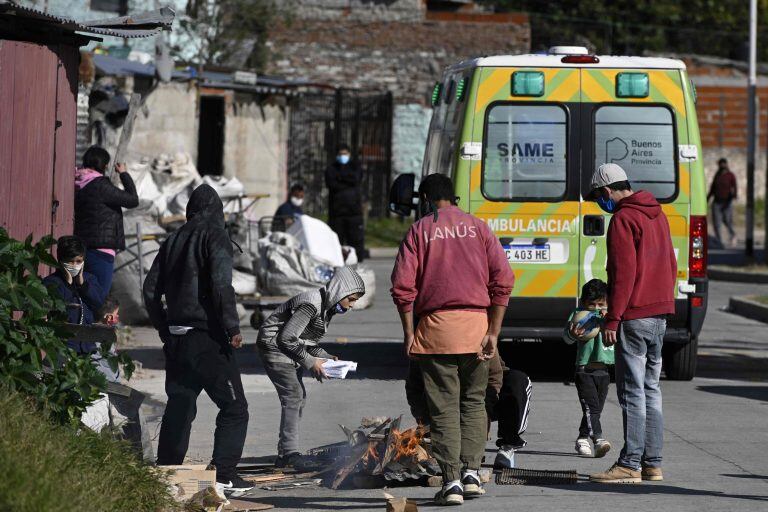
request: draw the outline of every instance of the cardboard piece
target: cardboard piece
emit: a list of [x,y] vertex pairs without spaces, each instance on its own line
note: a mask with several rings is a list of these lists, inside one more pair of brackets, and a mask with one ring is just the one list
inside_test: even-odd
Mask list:
[[396,497],[387,493],[383,493],[387,503],[386,512],[418,512],[417,503],[404,497]]
[[169,472],[168,478],[168,482],[179,487],[179,498],[184,499],[188,499],[200,491],[204,490],[209,487],[215,487],[216,481],[216,469],[208,470],[205,464],[178,465],[158,466],[161,469]]

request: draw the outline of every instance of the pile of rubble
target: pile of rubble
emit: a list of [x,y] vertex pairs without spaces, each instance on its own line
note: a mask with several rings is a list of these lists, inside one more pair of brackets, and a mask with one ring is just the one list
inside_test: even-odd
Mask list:
[[[334,233],[322,221],[308,217],[302,222],[297,222],[286,232],[260,233],[258,219],[251,219],[240,209],[245,190],[241,182],[235,178],[201,176],[187,153],[171,155],[161,155],[153,160],[145,160],[128,164],[128,170],[136,185],[140,203],[138,207],[124,212],[124,219],[127,249],[116,256],[114,278],[112,292],[121,304],[121,317],[125,323],[133,325],[146,323],[148,319],[143,303],[141,288],[144,279],[164,238],[185,222],[186,205],[192,192],[198,186],[206,182],[218,192],[224,203],[230,237],[241,249],[235,251],[233,274],[233,287],[244,303],[254,296],[290,297],[296,294],[323,286],[333,275],[336,267],[353,264],[364,279],[368,293],[357,305],[358,309],[368,307],[375,293],[375,281],[373,271],[341,255],[349,255],[349,251],[343,251]],[[243,305],[238,307],[242,323],[247,323],[250,316]],[[308,233],[316,239],[318,233],[327,233],[320,243],[309,244]],[[340,257],[327,259],[328,247],[333,248]],[[310,229],[301,229],[301,225],[312,225]]]

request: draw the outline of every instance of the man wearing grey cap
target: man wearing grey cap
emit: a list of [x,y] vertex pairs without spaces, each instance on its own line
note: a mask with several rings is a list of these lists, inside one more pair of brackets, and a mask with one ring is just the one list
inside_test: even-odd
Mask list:
[[642,480],[659,481],[663,479],[661,468],[663,437],[662,399],[659,384],[663,338],[666,330],[666,316],[675,312],[674,295],[677,267],[668,221],[656,199],[647,191],[633,192],[624,169],[609,162],[600,166],[593,175],[591,182],[592,196],[603,210],[613,214],[607,234],[609,296],[603,336],[605,346],[615,345],[617,394],[622,410],[624,430],[624,446],[617,462],[605,472],[591,475],[590,481],[606,483],[638,483]]

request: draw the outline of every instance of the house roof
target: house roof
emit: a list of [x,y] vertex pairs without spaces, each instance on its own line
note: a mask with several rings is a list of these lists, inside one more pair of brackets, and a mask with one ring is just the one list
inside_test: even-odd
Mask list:
[[8,0],[0,0],[0,16],[7,17],[14,17],[55,26],[68,31],[89,34],[127,38],[142,38],[156,35],[163,30],[169,29],[175,16],[175,11],[167,6],[153,11],[137,13],[129,16],[86,22],[79,22],[67,17],[56,15],[18,4]]
[[[201,85],[205,87],[236,90],[236,91],[258,93],[273,93],[291,94],[288,90],[309,84],[303,81],[291,81],[281,77],[258,74],[255,85],[239,83],[235,82],[231,73],[211,71],[203,71]],[[155,64],[147,64],[102,54],[93,54],[93,63],[100,74],[116,76],[136,76],[155,77]],[[180,81],[189,80],[195,76],[192,70],[173,70],[172,79]]]

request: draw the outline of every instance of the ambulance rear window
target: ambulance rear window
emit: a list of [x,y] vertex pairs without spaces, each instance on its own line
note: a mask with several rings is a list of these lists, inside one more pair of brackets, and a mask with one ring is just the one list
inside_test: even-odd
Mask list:
[[629,106],[607,105],[597,109],[595,116],[595,168],[603,163],[616,163],[625,170],[634,190],[647,190],[660,200],[669,200],[675,197],[677,190],[674,126],[672,113],[668,108],[661,106]]
[[567,113],[562,106],[550,104],[512,104],[506,103],[493,106],[487,116],[484,145],[482,192],[487,199],[499,201],[532,201],[537,200],[550,201],[562,199],[566,192],[566,165]]

